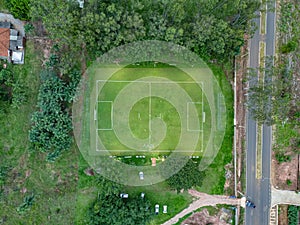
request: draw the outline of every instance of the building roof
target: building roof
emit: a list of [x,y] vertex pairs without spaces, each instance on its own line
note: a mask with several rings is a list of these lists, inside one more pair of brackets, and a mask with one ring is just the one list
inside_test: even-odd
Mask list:
[[0,58],[1,56],[4,57],[8,57],[8,53],[10,42],[10,29],[8,28],[0,28]]
[[23,61],[23,52],[19,51],[13,51],[12,56],[12,61],[15,63],[19,63]]
[[0,28],[11,28],[11,26],[10,22],[2,21],[0,21]]

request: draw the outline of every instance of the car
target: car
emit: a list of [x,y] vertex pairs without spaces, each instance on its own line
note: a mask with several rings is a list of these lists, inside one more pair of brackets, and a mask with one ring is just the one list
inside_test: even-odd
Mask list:
[[167,205],[163,205],[163,213],[167,213]]
[[128,194],[126,193],[121,193],[120,196],[122,198],[128,198]]
[[145,193],[142,192],[141,194],[141,198],[144,198],[145,197]]
[[140,180],[144,180],[144,173],[143,172],[139,172],[139,176]]
[[157,203],[155,206],[155,214],[157,215],[159,212],[159,205]]
[[255,204],[249,200],[246,201],[246,206],[252,208],[256,208]]

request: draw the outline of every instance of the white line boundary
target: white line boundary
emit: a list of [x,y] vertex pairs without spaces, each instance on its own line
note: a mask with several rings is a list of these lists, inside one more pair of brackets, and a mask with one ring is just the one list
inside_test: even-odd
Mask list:
[[202,118],[203,116],[203,106],[202,108],[203,102],[187,102],[187,131],[190,132],[203,132],[203,118],[202,119],[201,121],[200,119],[200,129],[195,130],[193,129],[189,129],[189,106],[190,104],[199,105],[201,104],[202,112],[201,111],[202,115]]
[[149,83],[149,110],[148,108],[149,112],[149,119],[148,123],[149,123],[148,127],[149,131],[149,143],[148,141],[149,146],[149,150],[150,150],[152,135],[152,128],[151,124],[152,116],[152,96],[151,83]]
[[[191,81],[166,81],[162,80],[158,81],[144,80],[134,80],[130,81],[120,80],[96,80],[97,105],[94,114],[94,119],[98,125],[97,111],[98,113],[98,103],[111,103],[111,128],[97,128],[95,134],[96,132],[96,140],[99,138],[98,131],[113,131],[113,101],[106,101],[108,100],[100,101],[98,100],[99,96],[99,92],[98,83],[104,83],[102,84],[109,83],[144,83],[149,84],[149,147],[151,144],[151,124],[152,114],[151,116],[152,109],[151,94],[152,96],[151,88],[151,84],[198,84],[202,90],[201,97],[201,102],[187,102],[187,132],[197,132],[201,133],[201,147],[200,151],[202,154],[204,145],[203,141],[204,137],[203,126],[204,121],[205,123],[205,116],[203,100],[203,82]],[[188,124],[188,114],[189,116],[188,107],[189,104],[201,104],[202,108],[202,117],[200,120],[200,130],[195,130],[189,129]],[[106,151],[113,152],[130,152],[134,151],[139,152],[144,152],[161,153],[165,152],[167,153],[175,151],[175,150],[166,150],[162,149],[154,150],[148,149],[150,150],[136,150],[126,149],[102,150],[98,149],[98,144],[97,146],[98,141],[96,141],[96,148],[96,152],[108,152]],[[185,153],[194,153],[200,150],[176,150],[178,152]]]
[[111,127],[109,128],[98,128],[96,129],[101,131],[102,130],[106,131],[109,130],[113,130],[113,101],[97,101],[97,110],[96,115],[97,117],[98,107],[99,103],[110,103],[111,113],[110,111],[111,116],[110,114],[111,120]]
[[107,83],[142,83],[165,84],[163,83],[170,84],[200,84],[202,89],[203,82],[191,81],[166,81],[162,80],[158,81],[144,80],[134,80],[130,81],[120,80],[97,80],[97,85],[98,87],[98,82]]

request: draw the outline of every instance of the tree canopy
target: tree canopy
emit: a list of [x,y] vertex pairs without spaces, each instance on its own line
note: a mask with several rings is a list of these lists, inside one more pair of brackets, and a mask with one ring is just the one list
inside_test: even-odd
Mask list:
[[39,90],[37,106],[38,110],[34,112],[31,119],[32,125],[31,129],[29,132],[29,139],[35,149],[48,153],[47,160],[52,162],[59,157],[62,152],[69,149],[72,142],[72,138],[71,134],[72,130],[72,123],[69,109],[69,105],[73,100],[75,96],[76,88],[80,79],[80,71],[76,70],[75,68],[60,76],[60,72],[63,71],[60,66],[60,57],[53,52],[46,64],[47,68],[41,72],[40,77],[42,82]]
[[186,46],[202,56],[211,59],[226,60],[238,53],[238,49],[243,43],[243,35],[249,28],[249,22],[254,13],[260,7],[260,1],[236,0],[229,1],[225,0],[215,0],[211,1],[201,0],[191,0],[185,1],[181,0],[169,1],[164,0],[152,1],[141,0],[121,1],[112,0],[108,1],[91,0],[85,3],[84,8],[80,9],[76,1],[67,1],[59,0],[55,1],[45,0],[31,0],[31,15],[35,20],[41,19],[52,38],[61,40],[61,43],[67,43],[73,47],[80,49],[83,43],[91,56],[96,56],[104,53],[114,47],[130,42],[141,40],[155,39],[169,41]]
[[187,190],[195,186],[201,186],[205,174],[204,172],[199,170],[198,166],[198,162],[189,159],[185,165],[179,172],[167,179],[167,183],[169,184],[171,188],[176,190],[179,193],[182,189]]
[[147,199],[136,196],[130,196],[126,199],[121,198],[120,195],[125,187],[121,185],[105,179],[101,177],[99,184],[99,188],[98,197],[92,205],[89,210],[89,225],[97,225],[99,224],[108,225],[112,224],[117,225],[130,225],[134,224],[138,225],[142,225],[146,224],[151,217],[151,207],[150,203]]

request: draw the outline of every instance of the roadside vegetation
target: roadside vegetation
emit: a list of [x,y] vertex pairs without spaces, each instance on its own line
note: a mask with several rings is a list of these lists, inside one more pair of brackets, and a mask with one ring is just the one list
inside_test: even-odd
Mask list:
[[[277,58],[265,57],[265,67],[259,68],[260,73],[264,73],[269,79],[264,82],[259,82],[256,87],[250,88],[249,93],[249,98],[248,107],[259,123],[266,123],[270,125],[275,125],[274,135],[275,139],[273,148],[276,158],[279,163],[291,161],[290,160],[299,154],[300,140],[300,135],[299,130],[300,126],[299,101],[300,97],[299,68],[299,62],[300,50],[299,46],[300,30],[299,26],[300,16],[299,4],[298,1],[280,1],[279,21],[277,24],[277,31],[279,35],[277,54]],[[251,81],[256,75],[256,70],[249,71],[248,78]]]
[[1,2],[15,18],[26,21],[30,20],[30,12],[29,14],[30,8],[30,4],[29,6],[30,0],[0,0],[3,2]]
[[298,206],[290,205],[288,208],[288,224],[291,225],[298,225],[299,223],[299,215],[300,207]]
[[[4,66],[2,60],[0,67],[0,150],[0,224],[70,224],[73,220],[78,224],[159,224],[167,220],[185,208],[193,200],[184,190],[192,187],[211,194],[220,194],[224,193],[225,173],[224,166],[232,161],[233,112],[233,96],[232,89],[224,74],[224,68],[231,74],[233,67],[232,60],[244,43],[244,34],[250,32],[249,23],[261,1],[235,0],[229,1],[181,0],[171,1],[106,1],[92,0],[85,2],[83,10],[79,8],[77,1],[54,0],[29,0],[0,0],[0,10],[8,10],[17,18],[44,25],[48,36],[54,43],[48,58],[44,62],[43,47],[28,39],[26,45],[25,64]],[[162,183],[145,187],[129,187],[115,184],[96,175],[87,175],[86,170],[89,166],[80,155],[72,137],[71,116],[71,106],[79,79],[86,67],[98,56],[117,46],[130,42],[155,39],[173,42],[185,46],[206,60],[216,76],[225,97],[227,112],[227,126],[223,144],[215,160],[205,172],[195,172],[196,164],[192,161],[176,175]],[[160,205],[160,213],[156,216],[153,211],[155,203]],[[296,47],[291,42],[283,51],[287,52]],[[129,199],[121,199],[120,192],[129,193]],[[163,204],[168,205],[168,213],[162,214]],[[139,196],[142,192],[146,194],[144,200]]]

